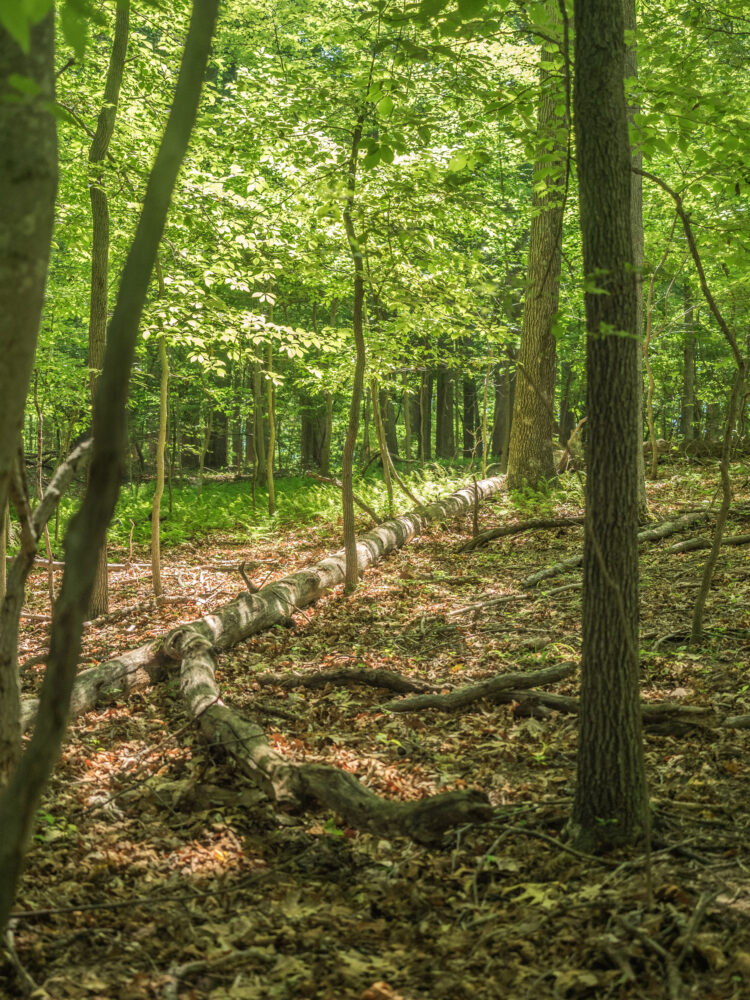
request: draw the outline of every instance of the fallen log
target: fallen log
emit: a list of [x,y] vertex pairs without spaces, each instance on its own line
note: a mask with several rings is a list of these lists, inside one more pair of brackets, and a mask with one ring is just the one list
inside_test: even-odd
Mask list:
[[517,672],[497,676],[476,684],[467,685],[445,694],[426,694],[388,702],[380,706],[381,709],[393,712],[412,712],[432,708],[444,711],[454,711],[482,700],[495,701],[507,690],[529,688],[539,685],[554,683],[571,675],[576,669],[576,664],[572,662],[563,662],[552,666],[529,672]]
[[372,668],[339,668],[303,673],[295,672],[281,675],[270,673],[256,675],[253,680],[262,685],[269,685],[287,689],[298,687],[317,689],[330,684],[358,684],[386,689],[399,693],[427,693],[436,691],[436,687],[425,682],[411,679],[399,673],[380,668],[371,669]]
[[222,750],[245,775],[282,809],[297,810],[315,806],[333,811],[346,825],[386,836],[403,835],[423,843],[435,842],[446,829],[459,825],[490,820],[494,811],[485,795],[475,790],[450,792],[415,801],[406,802],[383,799],[362,785],[354,775],[329,766],[317,764],[298,764],[288,761],[269,744],[262,728],[224,704],[215,681],[212,643],[190,626],[172,632],[164,648],[172,658],[181,659],[181,691],[191,716],[211,745]]
[[458,547],[456,551],[460,552],[469,551],[485,545],[492,540],[531,530],[565,528],[585,524],[585,516],[572,516],[560,518],[536,518],[518,522],[481,532]]
[[[289,622],[294,612],[311,604],[325,592],[344,581],[345,557],[343,550],[310,567],[268,584],[255,594],[244,593],[223,607],[189,624],[196,631],[210,641],[217,650],[224,650],[276,624]],[[76,680],[71,703],[71,715],[79,714],[92,708],[103,699],[126,694],[163,678],[169,662],[162,648],[170,634],[152,641],[115,659],[83,673]],[[473,485],[419,509],[388,520],[360,537],[356,547],[359,573],[419,535],[429,523],[459,515],[469,510],[473,502],[474,489]],[[503,487],[504,478],[496,477],[477,483],[480,498],[486,498]],[[22,723],[25,730],[31,726],[36,716],[36,698],[22,702]]]
[[[671,545],[666,551],[670,553],[678,553],[703,549],[710,549],[712,545],[711,539],[701,538],[693,538]],[[730,536],[724,536],[721,541],[721,546],[737,546],[750,544],[750,534]]]
[[[712,511],[698,511],[689,513],[677,519],[664,521],[657,525],[638,532],[637,538],[639,542],[660,540],[693,525],[698,522],[708,519]],[[522,589],[530,589],[547,579],[559,575],[569,569],[576,568],[583,563],[583,554],[579,553],[527,576],[518,586]]]

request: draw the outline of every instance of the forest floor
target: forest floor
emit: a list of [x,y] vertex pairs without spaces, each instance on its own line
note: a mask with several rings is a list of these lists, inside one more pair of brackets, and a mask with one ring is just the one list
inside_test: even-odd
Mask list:
[[[220,655],[217,677],[228,704],[265,725],[275,748],[299,761],[322,761],[350,771],[382,796],[411,799],[453,788],[479,787],[496,807],[492,822],[453,831],[435,848],[340,827],[332,814],[281,815],[198,739],[185,714],[175,679],[75,719],[43,808],[16,904],[15,954],[0,956],[0,996],[141,1000],[147,998],[374,1000],[467,1000],[471,998],[621,998],[731,1000],[750,997],[750,731],[697,727],[644,733],[654,824],[650,853],[631,850],[596,859],[569,853],[560,837],[573,804],[577,726],[574,717],[518,718],[512,706],[480,703],[460,712],[390,715],[378,707],[393,694],[353,685],[289,691],[256,683],[258,672],[313,671],[334,666],[384,667],[449,687],[502,672],[578,658],[580,647],[580,589],[548,590],[581,579],[576,569],[529,594],[516,587],[525,574],[581,550],[582,527],[523,533],[466,553],[456,551],[471,529],[471,518],[435,527],[367,573],[356,595],[328,594],[287,628],[276,627]],[[723,548],[707,608],[705,644],[689,650],[685,638],[705,552],[666,553],[675,537],[642,546],[642,685],[645,699],[672,698],[735,715],[750,711],[750,557],[748,547]],[[165,551],[165,592],[182,600],[157,609],[148,605],[150,576],[142,566],[111,571],[113,610],[145,606],[84,630],[84,660],[97,663],[226,603],[244,587],[237,573],[216,572],[215,564],[257,559],[256,583],[285,575],[338,548],[340,528],[323,522],[244,544],[232,534]],[[716,470],[666,465],[649,489],[653,520],[715,501]],[[481,507],[481,530],[528,516],[580,514],[581,485],[571,476],[543,497],[500,495]],[[22,661],[44,650],[47,577],[35,571],[22,631]],[[451,618],[451,611],[503,593],[519,598]],[[34,690],[44,669],[37,664],[23,674],[26,692]],[[739,499],[747,500],[746,471],[734,469]],[[747,530],[747,512],[728,526],[732,535]],[[554,690],[576,694],[573,678]]]

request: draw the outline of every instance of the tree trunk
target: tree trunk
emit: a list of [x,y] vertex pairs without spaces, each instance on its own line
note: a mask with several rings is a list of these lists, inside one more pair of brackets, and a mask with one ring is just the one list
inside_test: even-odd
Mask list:
[[377,380],[373,378],[370,383],[370,395],[373,407],[373,418],[380,455],[384,481],[386,486],[388,501],[388,513],[392,516],[393,508],[393,492],[391,472],[391,464],[389,460],[389,452],[380,403],[382,396],[378,388]]
[[574,414],[571,407],[571,387],[573,375],[572,365],[568,362],[561,362],[561,391],[558,421],[558,440],[561,446],[565,448],[572,433],[576,423]]
[[[99,372],[103,362],[108,311],[109,245],[110,241],[108,199],[104,184],[102,165],[107,155],[115,124],[129,36],[129,0],[117,4],[114,38],[104,90],[103,102],[89,152],[91,171],[89,190],[93,223],[88,358],[90,372],[92,404]],[[93,619],[109,612],[106,541],[106,536],[102,550],[99,554],[96,576],[88,616]]]
[[[565,158],[566,115],[556,110],[565,100],[559,74],[549,72],[549,63],[553,56],[543,48],[541,57],[537,139],[538,158],[534,169],[535,175],[544,170],[555,170],[542,194],[534,184],[528,259],[527,289],[524,303],[515,400],[508,456],[507,486],[513,490],[526,485],[534,488],[554,475],[553,441],[556,346],[552,328],[558,310],[561,257],[563,203],[562,182]],[[556,18],[556,9],[550,5],[547,10]]]
[[408,390],[404,390],[403,395],[404,431],[404,456],[406,460],[412,460],[412,408],[413,406],[412,395]]
[[637,456],[642,447],[637,358],[640,347],[637,332],[638,313],[631,224],[630,153],[624,92],[624,37],[622,0],[577,0],[575,8],[575,113],[582,239],[585,278],[606,294],[586,291],[588,422],[586,517],[583,565],[583,608],[580,729],[576,789],[570,831],[575,843],[584,850],[633,843],[648,833],[648,822],[639,694],[638,622],[638,550],[639,490]]
[[254,454],[255,481],[263,485],[266,480],[266,458],[265,429],[263,411],[262,377],[259,360],[255,360],[253,364],[253,397],[254,403],[253,408],[254,430],[253,440]]
[[419,408],[419,456],[422,463],[431,460],[432,456],[431,440],[432,436],[432,417],[431,412],[432,406],[433,374],[425,372],[421,376],[420,385]]
[[[268,447],[266,461],[266,468],[268,495],[268,512],[271,517],[276,511],[274,474],[273,469],[277,426],[275,410],[275,389],[273,379],[273,346],[270,340],[267,346],[267,370],[266,379],[267,401],[266,409],[267,409],[269,432]],[[273,320],[273,311],[271,307],[269,320]]]
[[[54,100],[54,10],[31,29],[29,52],[25,54],[6,30],[0,25],[0,91],[6,96],[0,100],[0,215],[2,230],[0,249],[0,449],[0,512],[6,509],[18,445],[24,428],[24,412],[34,361],[48,266],[58,175],[56,118],[49,109]],[[6,97],[15,92],[8,81],[13,75],[38,87],[37,98],[12,100]]]
[[352,143],[347,174],[347,193],[343,215],[349,248],[353,263],[353,331],[355,346],[355,362],[349,420],[342,458],[342,502],[345,557],[345,592],[350,593],[356,589],[359,577],[353,495],[353,469],[360,411],[364,389],[364,376],[366,359],[363,320],[365,289],[364,259],[361,246],[355,232],[352,211],[355,200],[357,159],[365,116],[364,110],[359,115],[352,134]]
[[436,390],[436,427],[435,454],[437,458],[452,459],[454,452],[453,413],[453,375],[445,366],[440,366],[437,371]]
[[[156,452],[156,476],[152,507],[151,542],[152,586],[155,597],[160,597],[162,593],[160,549],[160,511],[165,479],[165,453],[167,430],[169,366],[165,338],[162,333],[158,341],[160,365],[161,369],[160,390],[159,421]],[[157,268],[160,275],[160,269],[157,262]]]
[[217,12],[218,0],[195,0],[178,80],[166,128],[149,180],[136,232],[123,271],[115,309],[110,322],[102,374],[98,384],[93,413],[93,452],[92,471],[82,504],[69,525],[66,538],[67,564],[51,627],[49,653],[34,732],[8,786],[0,796],[0,938],[4,933],[39,803],[61,745],[66,728],[68,708],[81,651],[81,632],[94,581],[98,553],[117,502],[127,442],[126,412],[128,385],[143,307],[172,192],[195,119]]
[[683,387],[681,411],[681,435],[684,441],[696,440],[697,433],[695,385],[696,346],[695,337],[694,310],[689,282],[686,280],[683,285],[684,295],[684,338],[683,361]]
[[390,455],[398,457],[399,453],[395,410],[389,390],[381,390],[380,401],[380,411],[384,429],[385,437]]
[[463,456],[469,458],[473,456],[479,440],[479,416],[476,386],[473,378],[464,377],[463,382]]
[[[642,179],[639,173],[631,173],[630,199],[633,266],[636,277],[636,333],[639,343],[643,335],[643,281],[644,247]],[[639,521],[644,522],[648,517],[648,508],[645,484],[645,461],[643,449],[639,447],[637,459]],[[637,28],[636,0],[622,0],[624,26],[625,32],[632,32],[634,38]],[[625,50],[624,74],[626,78],[638,78],[637,48],[634,44]],[[642,440],[643,422],[643,353],[639,351],[637,357],[640,425],[638,434]],[[628,124],[632,126],[636,115],[640,114],[640,106],[636,98],[627,103]],[[641,168],[643,158],[639,148],[635,145],[631,150],[631,163],[637,169]]]

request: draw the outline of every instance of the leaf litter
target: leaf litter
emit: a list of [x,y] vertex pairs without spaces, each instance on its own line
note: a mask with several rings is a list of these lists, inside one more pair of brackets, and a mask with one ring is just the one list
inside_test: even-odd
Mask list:
[[[433,529],[368,572],[355,596],[326,595],[287,628],[277,627],[221,655],[216,675],[227,702],[264,724],[275,747],[293,759],[343,767],[386,798],[415,799],[444,790],[475,787],[487,792],[496,811],[491,823],[456,830],[433,848],[341,827],[333,814],[279,815],[257,790],[224,768],[220,748],[204,746],[186,721],[174,680],[76,719],[42,809],[18,898],[10,950],[0,968],[1,995],[124,1000],[155,998],[374,1000],[463,1000],[467,998],[739,998],[750,995],[749,753],[747,732],[694,726],[682,732],[647,729],[645,743],[654,821],[651,848],[594,859],[568,850],[561,836],[572,805],[577,729],[572,716],[521,717],[513,705],[478,704],[460,713],[387,714],[378,707],[393,694],[357,685],[283,689],[254,682],[258,673],[308,672],[343,666],[389,669],[430,682],[443,690],[501,672],[574,658],[580,652],[580,589],[538,594],[451,618],[451,612],[473,601],[512,594],[525,574],[579,551],[582,529],[512,535],[469,553],[456,553],[470,522]],[[709,601],[707,643],[696,652],[686,649],[684,630],[704,553],[665,554],[666,541],[642,549],[643,698],[673,698],[735,714],[750,711],[747,675],[750,640],[749,563],[743,548],[723,549]],[[147,607],[85,628],[83,660],[96,663],[223,604],[244,585],[225,564],[272,560],[270,581],[321,557],[336,541],[301,527],[269,542],[238,545],[227,540],[167,550],[164,573],[167,592],[182,602],[149,608],[149,580],[134,567],[111,572],[114,610]],[[653,517],[696,503],[679,475],[650,487]],[[507,496],[482,507],[482,530],[522,516]],[[46,624],[28,619],[22,629],[22,660],[44,650]],[[46,613],[43,574],[34,574],[28,609],[34,616]],[[39,664],[24,671],[24,691],[34,692],[44,668]],[[557,517],[581,512],[564,498],[554,508]],[[573,678],[559,685],[562,694],[577,692]]]

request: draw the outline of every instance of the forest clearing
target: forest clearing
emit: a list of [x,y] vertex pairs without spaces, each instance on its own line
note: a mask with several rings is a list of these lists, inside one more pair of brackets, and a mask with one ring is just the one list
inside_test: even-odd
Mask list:
[[324,1000],[559,1000],[740,1000],[750,995],[749,765],[750,277],[750,0],[0,0],[0,996],[47,1000],[215,1000],[277,998]]

